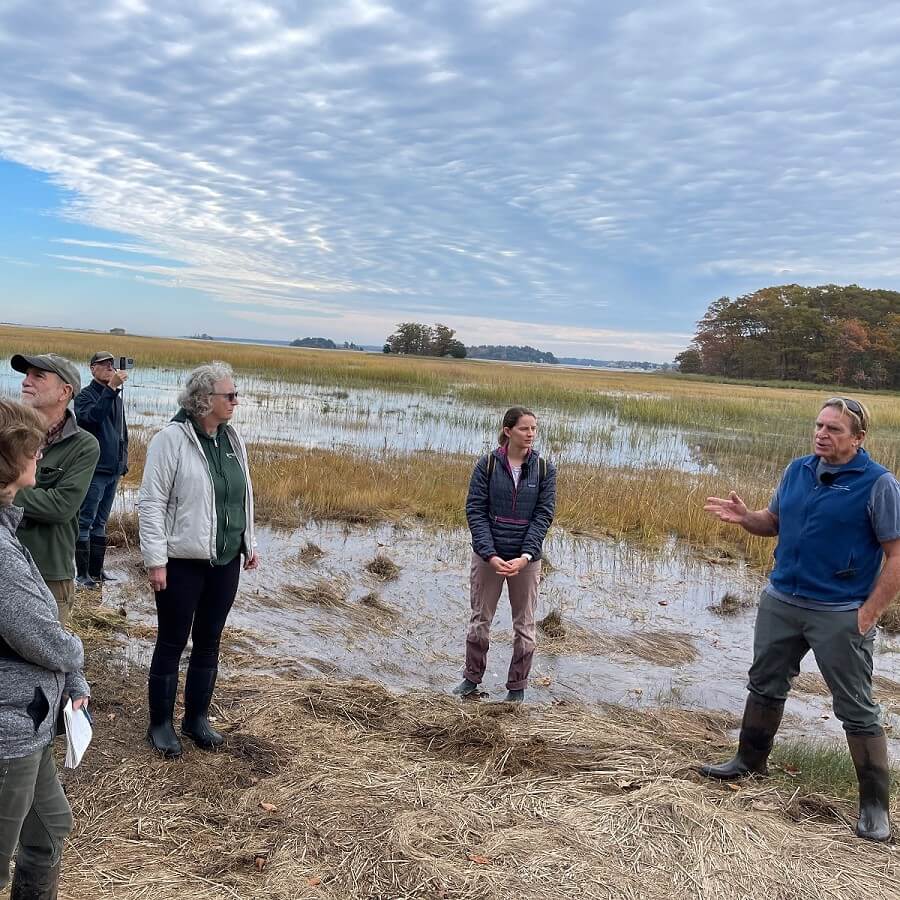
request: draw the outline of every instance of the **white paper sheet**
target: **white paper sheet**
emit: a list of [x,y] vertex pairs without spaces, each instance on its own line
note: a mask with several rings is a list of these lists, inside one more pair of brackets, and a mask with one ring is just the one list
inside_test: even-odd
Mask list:
[[67,747],[64,765],[68,768],[74,768],[78,766],[92,738],[92,726],[83,708],[73,709],[71,697],[63,709],[67,741]]

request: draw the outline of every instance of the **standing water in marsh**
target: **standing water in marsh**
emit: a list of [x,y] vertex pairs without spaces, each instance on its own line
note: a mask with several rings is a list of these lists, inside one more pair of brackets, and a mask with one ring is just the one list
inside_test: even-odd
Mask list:
[[[241,404],[236,418],[248,443],[285,444],[307,448],[339,449],[357,453],[398,452],[432,452],[473,455],[494,445],[484,437],[496,433],[499,409],[479,403],[459,401],[452,393],[442,396],[364,388],[341,389],[272,379],[238,373],[235,377]],[[704,431],[693,435],[679,428],[651,426],[621,421],[612,411],[572,412],[548,409],[539,411],[541,444],[553,459],[566,462],[636,467],[665,467],[690,472],[714,470],[714,462],[698,450],[698,441],[709,437]],[[177,410],[177,397],[189,369],[138,368],[131,371],[125,391],[126,415],[131,428],[154,431],[163,426]],[[21,378],[4,360],[0,383],[0,395],[18,397]],[[84,366],[81,371],[83,385],[90,381],[90,371]]]
[[[260,529],[261,570],[245,574],[226,634],[223,672],[270,671],[371,678],[399,691],[426,688],[444,693],[460,678],[468,613],[468,534],[463,530],[311,524],[295,531]],[[538,646],[527,701],[541,703],[577,700],[653,707],[666,706],[733,711],[742,707],[751,652],[756,599],[763,580],[740,564],[704,563],[673,545],[658,554],[638,553],[624,543],[572,535],[556,530],[545,544],[547,564],[537,618],[559,611],[562,621],[538,629]],[[802,676],[788,703],[784,733],[837,737],[841,730],[813,674]],[[888,728],[900,706],[900,641],[882,635],[877,642],[875,666]],[[500,604],[483,688],[492,700],[502,699],[511,641],[510,611],[504,596]],[[126,582],[105,587],[105,603],[127,607],[129,621],[153,623],[153,603],[144,586]],[[153,645],[139,641],[129,645],[128,657],[143,666]],[[721,615],[722,597],[728,593],[737,605],[733,615]],[[811,654],[804,662],[804,673],[816,672]]]

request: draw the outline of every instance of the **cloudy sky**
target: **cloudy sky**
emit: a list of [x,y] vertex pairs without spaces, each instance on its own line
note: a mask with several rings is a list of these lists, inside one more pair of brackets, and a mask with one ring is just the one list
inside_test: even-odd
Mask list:
[[232,2],[15,2],[0,0],[0,319],[39,324],[126,329],[145,333],[290,338],[308,335],[379,344],[399,321],[446,321],[466,343],[527,343],[564,355],[667,360],[684,347],[710,300],[777,283],[851,283],[900,289],[900,101],[900,6],[847,0],[591,2],[520,0]]

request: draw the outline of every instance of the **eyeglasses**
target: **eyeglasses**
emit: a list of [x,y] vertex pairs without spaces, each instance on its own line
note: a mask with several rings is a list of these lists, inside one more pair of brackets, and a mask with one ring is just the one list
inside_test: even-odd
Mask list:
[[240,394],[236,391],[231,392],[212,392],[209,396],[220,396],[226,398],[230,402],[235,402],[238,398]]

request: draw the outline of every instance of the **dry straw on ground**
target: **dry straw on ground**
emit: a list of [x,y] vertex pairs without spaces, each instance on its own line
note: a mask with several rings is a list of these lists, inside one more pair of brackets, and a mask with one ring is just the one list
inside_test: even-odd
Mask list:
[[287,594],[305,604],[326,608],[334,609],[346,606],[348,593],[348,586],[343,580],[320,578],[307,585],[290,585],[284,589]]
[[542,619],[538,621],[538,641],[542,651],[555,654],[563,652],[591,654],[629,654],[657,665],[675,667],[693,662],[698,656],[693,637],[688,634],[664,630],[652,630],[635,632],[630,634],[601,634],[565,620],[559,609],[553,609]]
[[383,553],[379,553],[365,566],[366,570],[380,579],[385,581],[397,578],[401,569],[390,557]]
[[459,703],[450,698],[421,693],[398,697],[371,683],[246,677],[222,680],[213,711],[227,738],[224,751],[206,755],[189,744],[181,761],[155,759],[142,743],[145,726],[144,673],[122,673],[92,652],[97,736],[83,766],[65,778],[78,825],[65,855],[64,895],[70,900],[129,900],[355,898],[454,898],[458,900],[597,898],[739,900],[746,898],[861,900],[899,895],[896,853],[889,848],[861,843],[831,814],[797,823],[790,819],[790,799],[759,783],[732,790],[698,780],[691,765],[723,750],[724,717],[676,710],[647,714],[613,707],[592,712],[572,705],[518,709],[502,704]]

